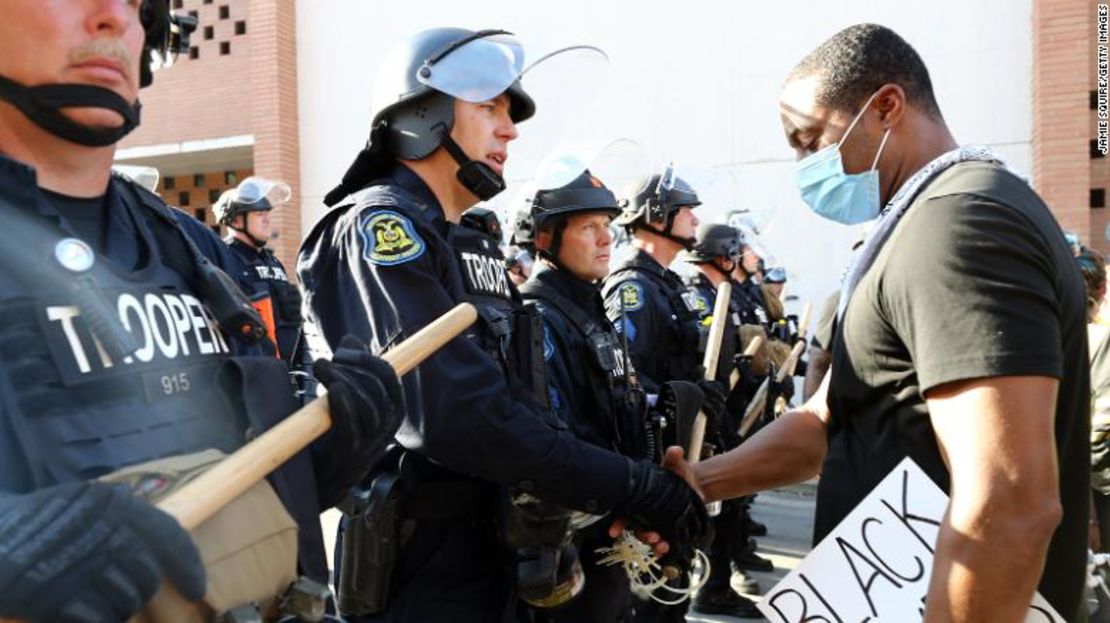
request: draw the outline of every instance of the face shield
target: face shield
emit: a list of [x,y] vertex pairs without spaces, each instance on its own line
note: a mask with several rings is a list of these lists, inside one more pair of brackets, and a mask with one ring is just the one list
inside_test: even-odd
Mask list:
[[284,182],[270,180],[252,175],[239,184],[231,200],[240,205],[243,211],[250,211],[270,209],[278,207],[288,202],[292,195],[289,185]]

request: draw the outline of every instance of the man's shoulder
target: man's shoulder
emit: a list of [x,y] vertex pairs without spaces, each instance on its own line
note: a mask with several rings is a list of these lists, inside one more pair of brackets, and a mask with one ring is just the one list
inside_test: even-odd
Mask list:
[[978,161],[960,163],[939,174],[935,180],[924,188],[915,203],[928,204],[929,210],[914,210],[916,220],[943,219],[953,216],[959,218],[961,214],[947,214],[980,207],[996,208],[985,212],[981,210],[973,215],[978,218],[989,217],[1000,219],[1020,219],[1042,227],[1054,222],[1051,213],[1041,198],[1026,181],[999,163]]

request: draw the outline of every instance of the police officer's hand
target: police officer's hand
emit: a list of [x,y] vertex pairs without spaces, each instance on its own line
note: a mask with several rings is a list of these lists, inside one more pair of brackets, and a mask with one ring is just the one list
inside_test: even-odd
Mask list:
[[712,422],[719,422],[725,409],[725,404],[728,396],[722,383],[715,381],[700,379],[696,384],[703,394],[703,399],[701,408]]
[[333,426],[327,440],[331,450],[344,464],[358,466],[363,472],[346,476],[348,486],[358,481],[379,459],[401,423],[404,412],[402,389],[396,373],[387,362],[370,354],[369,350],[353,336],[345,336],[335,351],[332,360],[318,359],[313,366],[313,374],[326,388]]
[[629,495],[614,511],[615,515],[629,518],[635,527],[656,532],[666,541],[669,551],[680,558],[692,555],[693,548],[699,547],[710,526],[705,505],[700,495],[680,476],[673,471],[663,468],[648,461],[633,462]]
[[205,571],[198,552],[187,532],[170,516],[132,495],[125,485],[78,482],[61,485],[26,494],[0,497],[0,616],[35,621],[80,622],[123,621],[140,611],[156,592],[164,578],[172,583],[181,595],[190,601],[200,600],[206,592]]

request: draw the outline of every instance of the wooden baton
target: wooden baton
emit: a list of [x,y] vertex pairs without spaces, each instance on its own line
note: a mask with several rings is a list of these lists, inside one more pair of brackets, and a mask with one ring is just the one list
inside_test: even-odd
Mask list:
[[[292,414],[160,502],[157,507],[173,516],[187,530],[193,530],[232,500],[244,493],[267,475],[328,430],[332,424],[326,395],[322,396]],[[404,375],[475,322],[477,315],[476,307],[467,303],[461,303],[384,354],[382,358],[393,367],[399,377]]]
[[[730,301],[731,285],[728,281],[724,281],[718,286],[703,364],[704,370],[704,379],[708,381],[715,379],[724,329],[727,323],[728,307]],[[688,463],[696,463],[700,458],[704,439],[707,417],[703,409],[696,416],[687,451]]]

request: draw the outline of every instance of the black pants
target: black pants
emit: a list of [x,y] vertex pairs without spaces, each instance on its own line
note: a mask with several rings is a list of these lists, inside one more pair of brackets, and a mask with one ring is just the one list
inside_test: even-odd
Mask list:
[[712,520],[714,538],[709,549],[710,575],[703,590],[719,590],[730,586],[732,572],[731,565],[732,559],[738,548],[747,543],[747,527],[743,503],[738,500],[723,501],[721,513]]
[[[453,623],[514,623],[531,620],[518,604],[511,569],[499,558],[500,547],[495,535],[494,524],[491,519],[408,520],[403,532],[411,532],[400,550],[392,581],[389,604],[385,612],[370,616],[344,616],[350,623],[423,623],[437,621]],[[336,578],[340,571],[342,562],[339,557],[343,529],[341,525],[336,556]]]

